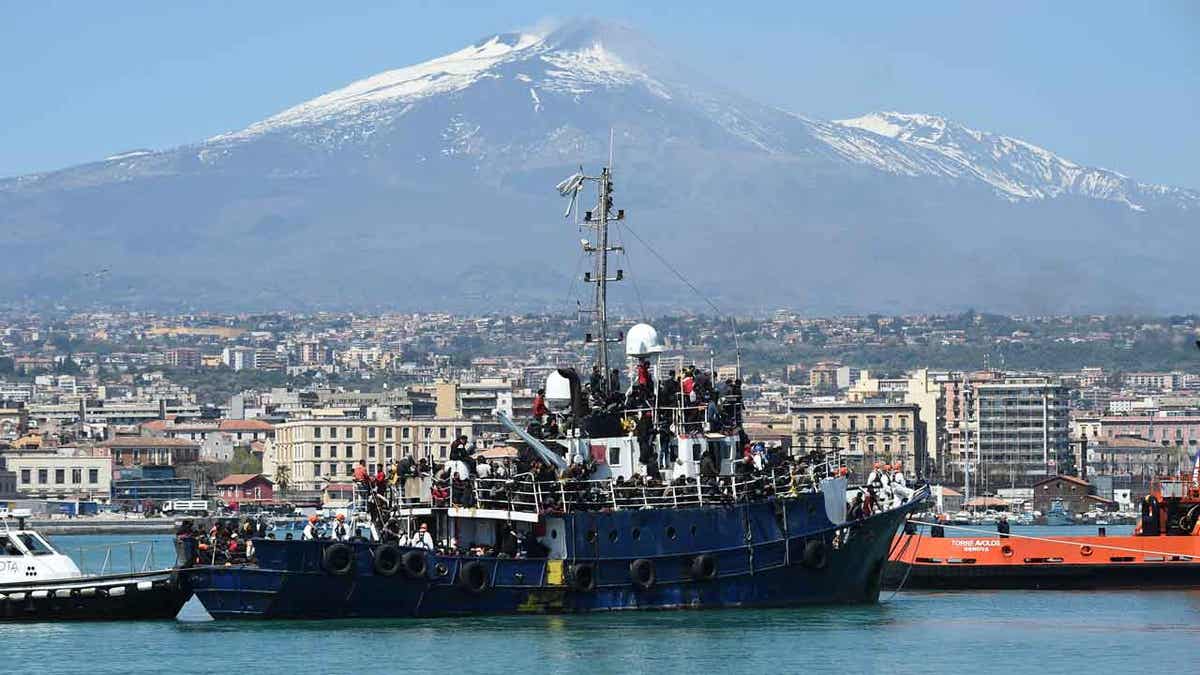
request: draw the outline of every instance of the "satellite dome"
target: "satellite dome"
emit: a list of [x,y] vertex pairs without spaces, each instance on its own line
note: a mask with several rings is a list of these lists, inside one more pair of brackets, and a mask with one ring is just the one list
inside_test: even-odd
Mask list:
[[571,387],[569,379],[555,371],[548,374],[545,385],[545,402],[549,408],[557,410],[568,408],[571,403]]
[[630,328],[626,336],[626,355],[638,357],[659,353],[665,350],[657,330],[652,326],[645,323],[639,323]]

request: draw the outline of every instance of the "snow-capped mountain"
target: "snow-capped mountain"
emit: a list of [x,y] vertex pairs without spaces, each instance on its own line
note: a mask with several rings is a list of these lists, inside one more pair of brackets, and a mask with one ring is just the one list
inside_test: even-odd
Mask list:
[[[646,233],[685,258],[728,255],[727,241],[738,241],[743,256],[777,268],[788,284],[746,278],[740,265],[719,265],[704,276],[726,299],[800,305],[822,310],[927,308],[966,304],[1045,302],[1046,294],[1019,287],[1067,279],[1082,291],[1078,306],[1130,303],[1155,287],[1146,276],[1107,272],[1087,282],[1097,265],[1109,265],[1132,234],[1148,264],[1156,256],[1178,257],[1197,247],[1190,236],[1200,192],[1141,183],[1112,171],[1078,165],[1034,144],[929,115],[879,112],[848,120],[822,121],[748,100],[688,70],[628,26],[583,19],[544,33],[502,33],[432,60],[367,77],[237,130],[192,145],[156,152],[137,150],[61,171],[0,181],[0,225],[17,225],[12,249],[32,262],[5,286],[19,293],[51,283],[70,295],[111,297],[113,288],[85,288],[60,265],[39,264],[52,250],[56,260],[126,264],[129,301],[187,296],[198,304],[237,301],[250,305],[369,303],[490,306],[498,275],[516,287],[513,302],[554,305],[570,266],[543,263],[564,255],[570,229],[555,221],[550,186],[580,163],[594,165],[608,157],[610,133],[614,134],[621,204],[638,215]],[[913,275],[902,255],[914,237],[925,243],[919,253],[941,266]],[[907,290],[888,282],[889,269],[905,276]],[[967,283],[946,285],[946,274],[972,274]],[[657,293],[665,304],[675,300],[674,289]],[[804,278],[788,273],[802,259]],[[849,270],[869,259],[875,264],[851,274]]]

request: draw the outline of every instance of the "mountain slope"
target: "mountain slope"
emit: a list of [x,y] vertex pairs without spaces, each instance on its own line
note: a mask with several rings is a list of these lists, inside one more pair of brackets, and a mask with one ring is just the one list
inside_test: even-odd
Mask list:
[[[745,99],[695,75],[627,26],[577,20],[544,35],[501,33],[440,58],[366,78],[228,134],[162,152],[137,151],[61,171],[0,181],[0,223],[14,233],[8,250],[20,263],[0,272],[9,299],[205,306],[380,306],[465,308],[565,307],[575,266],[575,229],[562,221],[551,186],[581,163],[593,167],[608,156],[610,129],[615,136],[618,203],[632,215],[630,224],[720,301],[764,307],[789,304],[819,311],[938,309],[970,304],[1005,309],[1106,309],[1190,300],[1172,291],[1174,269],[1199,251],[1190,234],[1200,193],[1140,183],[1112,171],[1083,167],[1027,142],[980,131],[931,115],[885,112],[837,122],[814,120]],[[647,253],[630,246],[629,270],[645,281],[630,304],[694,304]],[[102,265],[114,269],[110,280],[98,284],[85,271]],[[1047,284],[1074,292],[1046,295]]]

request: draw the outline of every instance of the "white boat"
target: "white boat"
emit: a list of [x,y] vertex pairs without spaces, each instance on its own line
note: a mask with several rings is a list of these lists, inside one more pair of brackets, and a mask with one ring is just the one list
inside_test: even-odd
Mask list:
[[[85,575],[72,558],[62,553],[37,531],[26,527],[29,511],[17,510],[0,519],[0,621],[83,620],[105,620],[159,618],[173,618],[188,596],[180,586],[173,569],[145,570],[114,574]],[[105,553],[105,568],[111,556],[111,550]],[[10,519],[17,520],[14,528]]]

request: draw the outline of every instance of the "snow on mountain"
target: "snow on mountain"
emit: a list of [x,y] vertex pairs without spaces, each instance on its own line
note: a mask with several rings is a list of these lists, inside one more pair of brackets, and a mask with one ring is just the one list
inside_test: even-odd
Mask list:
[[1148,195],[1177,199],[1184,206],[1200,206],[1200,195],[1192,191],[1140,184],[1119,173],[1103,169],[1084,167],[1033,144],[1007,136],[976,130],[935,115],[892,112],[877,112],[854,118],[814,124],[814,133],[845,158],[886,172],[913,176],[926,175],[975,180],[988,184],[1001,196],[1011,200],[1047,199],[1064,195],[1078,195],[1122,203],[1136,211],[1145,210],[1141,200]]
[[[931,115],[882,111],[836,122],[807,118],[732,93],[673,60],[630,27],[597,21],[572,21],[546,32],[500,33],[438,58],[361,79],[243,128],[191,145],[155,152],[136,150],[62,170],[0,180],[0,227],[15,234],[6,244],[16,264],[0,270],[0,297],[113,298],[114,288],[81,287],[74,267],[103,261],[129,276],[117,294],[132,303],[186,297],[223,306],[274,307],[300,302],[341,307],[358,302],[409,302],[411,306],[495,308],[490,295],[497,274],[514,281],[514,297],[535,306],[561,301],[554,268],[566,233],[546,203],[549,186],[582,163],[592,167],[608,154],[610,131],[615,130],[622,202],[648,237],[658,236],[682,260],[715,260],[731,252],[756,268],[796,271],[786,282],[765,284],[740,263],[705,267],[714,297],[836,311],[923,309],[984,304],[1000,309],[1107,308],[1178,307],[1194,300],[1173,276],[1200,254],[1193,232],[1200,192],[1141,183],[1113,171],[1083,166],[1036,145]],[[913,274],[908,250],[919,240],[919,255],[943,262]],[[1047,299],[1046,288],[1074,288],[1072,297]],[[449,258],[457,270],[477,270],[476,276],[446,273]]]
[[[556,104],[547,98],[556,94],[572,107],[583,108],[583,99],[598,91],[619,92],[633,88],[649,96],[648,110],[655,99],[672,105],[672,114],[684,113],[705,119],[748,148],[777,157],[825,151],[844,161],[896,175],[937,177],[985,184],[1009,201],[1041,200],[1070,195],[1121,203],[1136,211],[1144,210],[1147,199],[1175,201],[1187,208],[1200,206],[1200,194],[1193,191],[1138,183],[1116,172],[1078,165],[1039,146],[1007,136],[977,130],[935,115],[883,111],[829,122],[788,114],[718,91],[707,83],[687,80],[682,71],[633,30],[623,25],[581,20],[543,34],[511,33],[494,35],[453,53],[418,64],[380,73],[288,109],[244,129],[213,138],[198,154],[206,163],[220,159],[228,146],[272,134],[283,134],[303,143],[332,147],[367,141],[399,123],[423,104],[458,96],[486,82],[518,86],[530,114],[540,115]],[[451,158],[487,152],[489,132],[497,132],[480,111],[460,110],[451,113],[439,133],[446,144],[432,151]],[[528,155],[506,142],[495,139],[504,148]],[[541,147],[547,138],[527,141]],[[557,124],[554,133],[561,133],[564,125]]]

